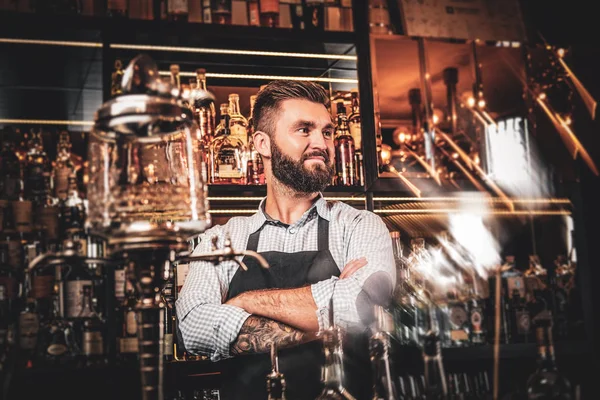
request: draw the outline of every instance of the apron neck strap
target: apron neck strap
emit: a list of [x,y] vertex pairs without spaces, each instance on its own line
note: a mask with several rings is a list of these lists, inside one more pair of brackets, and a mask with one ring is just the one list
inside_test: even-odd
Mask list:
[[[318,251],[324,251],[329,250],[329,221],[328,221],[320,216],[318,216]],[[246,249],[250,251],[257,251],[260,235],[265,225],[265,223],[260,229],[249,236],[247,244]]]

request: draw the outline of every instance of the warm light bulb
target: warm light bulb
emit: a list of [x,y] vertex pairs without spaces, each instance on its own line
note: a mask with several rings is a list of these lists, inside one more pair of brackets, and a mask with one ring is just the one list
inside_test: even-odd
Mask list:
[[400,126],[394,130],[393,135],[393,140],[395,144],[399,146],[403,144],[411,141],[411,136],[410,132],[408,128],[404,126]]
[[390,163],[391,159],[391,146],[387,145],[388,144],[383,144],[381,148],[382,148],[381,153],[381,158],[384,164],[386,165]]
[[558,56],[561,58],[563,58],[565,54],[565,49],[561,48],[560,47],[557,51]]
[[485,108],[486,104],[485,100],[484,99],[480,99],[477,104],[480,109],[481,109]]
[[470,96],[467,100],[467,105],[470,109],[471,108],[475,106],[475,98],[472,96]]

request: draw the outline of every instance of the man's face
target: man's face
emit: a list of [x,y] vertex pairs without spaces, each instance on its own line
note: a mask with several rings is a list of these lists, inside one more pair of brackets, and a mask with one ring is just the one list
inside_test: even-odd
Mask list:
[[271,143],[271,160],[273,175],[280,181],[294,190],[301,193],[312,193],[324,190],[331,182],[334,172],[334,126],[329,113],[324,105],[305,100],[284,100],[281,104]]

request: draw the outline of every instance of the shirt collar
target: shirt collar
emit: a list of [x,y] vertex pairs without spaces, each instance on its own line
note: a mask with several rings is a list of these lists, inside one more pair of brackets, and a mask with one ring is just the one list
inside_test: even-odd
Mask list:
[[[294,225],[299,226],[303,225],[314,217],[315,213],[328,221],[330,220],[330,209],[329,205],[320,192],[317,199],[313,204]],[[266,222],[271,221],[275,223],[281,223],[267,215],[265,211],[265,207],[266,197],[260,201],[257,213],[250,217],[250,221],[249,225],[251,234],[259,230]]]

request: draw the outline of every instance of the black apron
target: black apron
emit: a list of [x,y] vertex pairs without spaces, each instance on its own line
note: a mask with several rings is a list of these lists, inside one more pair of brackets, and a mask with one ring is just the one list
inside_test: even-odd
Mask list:
[[[283,289],[307,286],[341,274],[329,250],[329,222],[319,216],[318,223],[318,250],[289,253],[270,251],[260,253],[269,264],[270,269],[263,269],[254,258],[244,257],[243,262],[248,266],[248,272],[239,268],[230,283],[227,300],[247,291],[274,288]],[[279,351],[279,369],[285,376],[287,388],[286,395],[288,400],[302,400],[313,399],[322,391],[321,376],[321,368],[324,359],[321,341],[317,340],[310,343]],[[255,355],[243,355],[220,362],[222,376],[221,399],[228,400],[254,399],[259,400],[267,399],[266,376],[271,370],[270,358],[268,354],[257,354]],[[247,245],[247,250],[257,250],[261,230],[250,235]],[[359,367],[358,375],[369,374],[369,367],[367,358],[367,371]],[[366,342],[359,340],[360,343],[352,343],[366,349]],[[365,359],[363,358],[357,364],[363,367]]]

